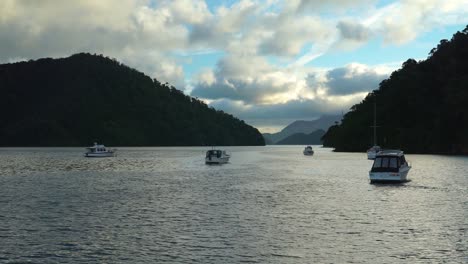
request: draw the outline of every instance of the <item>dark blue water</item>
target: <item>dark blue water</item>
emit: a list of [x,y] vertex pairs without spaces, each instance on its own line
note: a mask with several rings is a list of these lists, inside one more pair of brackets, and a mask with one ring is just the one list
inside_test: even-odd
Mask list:
[[399,185],[371,185],[368,181],[368,171],[372,163],[364,153],[333,153],[328,149],[316,148],[313,157],[302,156],[303,147],[227,147],[232,154],[231,163],[220,166],[208,166],[204,164],[204,148],[119,148],[117,157],[96,159],[82,158],[83,148],[27,148],[0,149],[0,263],[467,263],[468,195],[468,158],[430,155],[407,155],[413,166],[408,176],[413,181]]

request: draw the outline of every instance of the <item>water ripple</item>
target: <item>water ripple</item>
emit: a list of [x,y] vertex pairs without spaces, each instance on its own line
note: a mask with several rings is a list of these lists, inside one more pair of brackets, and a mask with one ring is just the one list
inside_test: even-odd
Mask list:
[[109,159],[87,159],[82,156],[83,148],[26,148],[0,149],[0,262],[13,263],[368,263],[466,263],[468,219],[468,158],[422,155],[407,155],[414,165],[409,175],[413,181],[397,185],[369,185],[367,175],[371,163],[361,153],[333,153],[328,149],[316,148],[315,156],[304,158],[301,147],[245,147],[227,148],[233,155],[230,163],[222,166],[204,166],[204,148],[119,148],[117,157]]

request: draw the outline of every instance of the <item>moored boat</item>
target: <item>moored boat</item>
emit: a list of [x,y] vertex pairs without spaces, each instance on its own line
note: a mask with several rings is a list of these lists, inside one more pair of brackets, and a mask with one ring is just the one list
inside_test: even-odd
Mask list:
[[375,159],[378,152],[381,151],[381,147],[379,146],[373,145],[375,146],[373,146],[367,150],[367,156],[369,160],[373,160]]
[[407,181],[407,175],[411,167],[406,160],[403,151],[399,150],[384,150],[377,153],[372,167],[369,173],[370,182],[373,183],[396,183],[403,182]]
[[114,149],[110,149],[106,147],[103,145],[98,144],[95,142],[93,146],[89,147],[86,148],[87,152],[83,155],[86,157],[113,157],[115,153],[115,151]]
[[374,115],[373,126],[371,126],[373,129],[373,139],[374,143],[372,147],[367,150],[367,157],[370,161],[371,160],[375,159],[378,152],[382,150],[380,146],[377,145],[377,132],[376,130],[378,126],[376,124],[376,102],[374,102]]
[[207,164],[221,164],[226,163],[229,161],[230,155],[225,152],[227,151],[223,150],[213,149],[212,150],[208,150],[206,153],[205,162]]
[[312,146],[308,146],[303,150],[303,154],[307,156],[311,156],[315,153],[314,152],[312,148]]

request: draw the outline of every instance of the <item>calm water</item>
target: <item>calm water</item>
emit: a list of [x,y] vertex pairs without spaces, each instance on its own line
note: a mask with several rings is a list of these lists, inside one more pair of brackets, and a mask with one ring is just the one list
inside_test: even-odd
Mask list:
[[399,185],[369,185],[368,172],[372,162],[366,160],[365,153],[334,153],[327,149],[316,147],[314,157],[302,156],[303,147],[227,147],[232,154],[231,163],[220,166],[208,166],[204,164],[204,148],[120,148],[116,158],[91,159],[82,157],[83,148],[58,148],[0,149],[0,263],[277,263],[468,263],[468,158],[428,155],[407,155],[413,166],[408,177],[413,181]]

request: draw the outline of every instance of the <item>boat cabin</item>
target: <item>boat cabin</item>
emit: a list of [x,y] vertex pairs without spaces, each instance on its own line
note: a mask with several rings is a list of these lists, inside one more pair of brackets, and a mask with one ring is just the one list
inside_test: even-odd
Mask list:
[[107,150],[105,146],[103,145],[99,145],[95,143],[94,146],[86,148],[87,150],[88,148],[88,152],[92,153],[101,152],[106,152]]
[[386,150],[378,152],[375,159],[372,167],[371,172],[399,172],[400,167],[408,165],[402,150]]
[[206,154],[207,159],[209,157],[216,157],[220,158],[224,153],[225,156],[225,151],[217,150],[208,150]]

